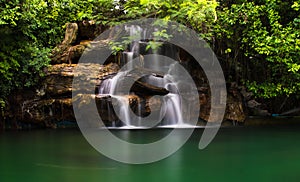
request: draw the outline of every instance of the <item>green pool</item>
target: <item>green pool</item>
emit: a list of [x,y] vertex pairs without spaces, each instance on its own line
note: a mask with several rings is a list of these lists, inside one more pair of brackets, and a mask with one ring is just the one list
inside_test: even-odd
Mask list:
[[[205,150],[197,150],[198,143],[203,130],[197,128],[187,143],[178,151],[173,155],[161,161],[155,163],[143,165],[130,165],[116,162],[105,157],[92,148],[83,137],[79,130],[74,129],[54,130],[14,131],[4,132],[0,133],[0,182],[16,181],[25,182],[65,182],[81,182],[85,181],[90,182],[148,182],[160,181],[164,182],[219,181],[273,181],[300,181],[300,126],[287,127],[285,126],[275,127],[256,127],[222,128],[213,141]],[[154,140],[159,136],[163,136],[170,131],[166,129],[156,129],[152,130],[139,130],[131,131],[125,130],[113,131],[116,135],[129,137],[131,139],[136,139],[138,143],[144,140]]]

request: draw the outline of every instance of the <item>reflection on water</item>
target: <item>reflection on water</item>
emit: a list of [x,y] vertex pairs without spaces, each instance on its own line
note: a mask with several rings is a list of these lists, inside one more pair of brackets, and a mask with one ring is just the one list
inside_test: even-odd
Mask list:
[[[198,150],[198,142],[204,129],[196,129],[193,135],[185,145],[173,155],[166,159],[155,163],[143,165],[129,165],[116,162],[103,156],[93,149],[85,140],[79,131],[75,130],[48,130],[13,132],[8,132],[0,133],[0,181],[95,181],[99,182],[136,181],[150,182],[155,181],[175,182],[190,181],[282,181],[288,179],[291,181],[299,181],[300,177],[300,145],[298,144],[300,140],[300,126],[286,127],[274,127],[252,128],[248,127],[242,128],[222,128],[212,143],[204,150]],[[169,131],[165,129],[157,129],[145,131],[141,130],[129,131],[125,130],[121,131],[114,130],[113,133],[120,138],[138,143],[146,143],[158,140],[161,137],[168,135]]]

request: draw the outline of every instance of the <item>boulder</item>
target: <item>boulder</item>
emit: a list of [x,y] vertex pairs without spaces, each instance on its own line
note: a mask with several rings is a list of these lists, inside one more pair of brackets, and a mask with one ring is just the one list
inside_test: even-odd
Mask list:
[[82,22],[74,23],[67,23],[66,26],[65,37],[61,44],[60,44],[53,49],[50,57],[51,59],[51,63],[53,64],[70,63],[68,64],[77,63],[83,53],[88,46],[89,48],[92,44],[96,43],[93,40],[104,31],[108,28],[108,27],[101,25],[96,25],[94,21],[90,21],[84,20]]
[[67,22],[66,27],[65,37],[62,43],[57,46],[52,50],[51,59],[53,64],[68,63],[66,62],[70,63],[70,59],[71,60],[69,56],[71,50],[70,49],[73,43],[74,44],[76,42],[78,30],[78,26],[77,23],[68,23]]

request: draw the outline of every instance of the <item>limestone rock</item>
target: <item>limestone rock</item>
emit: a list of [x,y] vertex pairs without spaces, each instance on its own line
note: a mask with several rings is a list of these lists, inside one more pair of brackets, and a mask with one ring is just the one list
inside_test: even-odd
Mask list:
[[51,59],[52,64],[56,64],[67,63],[71,64],[73,63],[77,63],[86,48],[91,46],[91,44],[94,44],[93,40],[105,30],[107,29],[107,27],[102,25],[96,25],[94,21],[90,21],[84,20],[84,21],[76,23],[67,23],[66,26],[65,38],[64,38],[63,42],[54,48],[50,57]]
[[44,124],[47,125],[52,122],[63,121],[74,121],[75,119],[74,117],[71,98],[67,98],[65,99],[57,99],[35,100],[29,100],[23,103],[21,111],[22,112],[18,114],[22,116],[17,120],[25,122]]
[[[112,63],[108,65],[103,65],[92,63],[87,63],[85,64],[81,63],[80,65],[76,64],[60,64],[52,65],[48,68],[46,77],[44,82],[46,94],[53,97],[62,96],[67,96],[71,97],[72,89],[72,84],[77,84],[73,82],[74,75],[83,81],[79,83],[82,90],[76,90],[79,91],[85,91],[94,92],[96,87],[100,85],[102,80],[111,75],[115,75],[119,69],[118,65]],[[79,88],[78,84],[75,88]],[[90,85],[95,86],[90,88]]]
[[245,106],[242,94],[239,91],[236,85],[233,83],[229,89],[227,96],[227,103],[226,108],[225,119],[232,121],[243,122],[244,122],[246,118],[245,107]]
[[52,52],[51,57],[52,63],[57,64],[61,63],[65,63],[69,62],[70,64],[70,59],[69,55],[71,50],[70,49],[71,45],[76,42],[78,30],[78,26],[77,23],[67,23],[66,26],[65,38],[64,38],[63,42],[54,48]]
[[240,97],[235,97],[230,94],[229,94],[227,98],[227,103],[226,108],[225,119],[233,121],[242,122],[244,122],[246,118],[245,109],[244,110],[243,102]]
[[[77,96],[72,99],[74,103],[73,107],[75,107],[77,111],[82,111],[82,113],[79,112],[77,116],[80,121],[86,121],[86,126],[93,127],[99,127],[101,126],[100,121],[98,122],[99,117],[101,117],[101,119],[107,126],[111,126],[113,122],[120,123],[121,121],[115,111],[114,106],[119,108],[121,103],[116,102],[115,98],[112,97],[108,95],[100,95],[82,94],[78,94]],[[130,109],[136,114],[137,114],[139,113],[138,108],[139,110],[138,105],[140,105],[144,103],[144,101],[139,97],[135,95],[123,95],[122,97],[128,101]],[[95,102],[97,109],[98,112],[96,113],[93,112],[93,105],[90,104],[93,102]],[[144,110],[140,112],[142,115],[146,115],[147,110]],[[88,112],[88,117],[86,117],[87,115]]]

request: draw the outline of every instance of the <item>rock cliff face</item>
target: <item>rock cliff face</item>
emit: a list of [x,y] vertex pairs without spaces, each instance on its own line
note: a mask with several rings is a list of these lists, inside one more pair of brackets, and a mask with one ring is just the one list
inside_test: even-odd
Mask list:
[[[88,92],[92,94],[79,94],[72,98],[72,92],[74,88],[72,87],[74,75],[77,63],[85,48],[90,46],[94,37],[106,28],[102,26],[97,28],[92,22],[84,23],[68,23],[64,41],[53,50],[52,55],[52,65],[47,69],[45,78],[38,89],[24,90],[16,92],[10,99],[10,111],[7,115],[7,118],[15,123],[15,127],[20,127],[22,123],[33,123],[37,125],[55,128],[65,122],[71,122],[75,123],[75,119],[73,110],[72,101],[76,102],[78,106],[85,107],[86,103],[95,101],[100,115],[105,124],[110,126],[113,121],[118,126],[118,119],[112,107],[112,98],[109,96],[102,96],[97,94],[98,88],[104,80],[116,75],[120,68],[118,64],[117,58],[112,57],[107,61],[108,65],[93,64],[95,63],[85,64],[80,70],[88,74],[93,70],[97,70],[86,83],[96,85],[93,89]],[[131,88],[132,94],[126,96],[129,102],[129,105],[133,112],[139,115],[146,116],[151,112],[150,108],[159,108],[161,102],[158,100],[149,99],[154,95],[167,95],[169,90],[151,85],[138,79]],[[210,109],[210,92],[205,75],[200,66],[184,52],[179,52],[180,64],[187,69],[198,87],[200,107],[199,115],[199,119],[208,120]],[[227,104],[225,119],[233,121],[243,122],[246,116],[243,101],[243,96],[235,86],[230,86],[228,91]],[[132,79],[136,80],[134,71],[130,75]],[[160,76],[158,73],[148,73],[153,75]],[[136,72],[141,71],[136,68]]]

